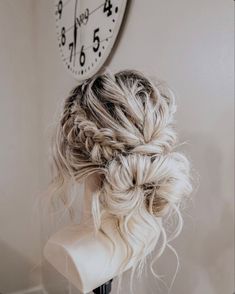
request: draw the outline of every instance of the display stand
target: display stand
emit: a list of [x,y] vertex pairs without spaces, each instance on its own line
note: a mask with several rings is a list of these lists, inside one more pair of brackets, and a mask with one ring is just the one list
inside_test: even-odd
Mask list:
[[99,287],[93,290],[93,293],[98,294],[109,294],[111,292],[111,288],[112,278],[111,280],[107,282]]

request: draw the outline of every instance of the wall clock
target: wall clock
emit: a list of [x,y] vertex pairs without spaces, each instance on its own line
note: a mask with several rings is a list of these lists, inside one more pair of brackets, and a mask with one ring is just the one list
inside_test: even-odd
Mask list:
[[126,7],[127,0],[56,0],[55,3],[56,28],[57,34],[58,44],[62,60],[65,66],[74,77],[81,81],[90,77],[98,71],[104,63],[110,53],[118,34],[123,18]]

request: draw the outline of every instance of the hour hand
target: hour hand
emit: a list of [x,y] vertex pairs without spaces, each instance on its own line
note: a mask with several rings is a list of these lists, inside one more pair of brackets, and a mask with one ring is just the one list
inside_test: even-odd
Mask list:
[[73,42],[74,49],[73,47],[74,51],[73,49],[74,57],[74,64],[75,66],[76,51],[77,34],[77,24],[76,20],[77,6],[77,0],[75,2],[74,20],[74,44]]

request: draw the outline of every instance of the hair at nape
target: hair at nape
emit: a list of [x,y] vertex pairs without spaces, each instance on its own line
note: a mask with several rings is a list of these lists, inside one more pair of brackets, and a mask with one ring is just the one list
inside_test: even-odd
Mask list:
[[[127,260],[133,255],[132,244],[142,242],[143,248],[139,257],[138,268],[142,269],[146,253],[154,249],[159,241],[155,236],[154,232],[161,232],[162,239],[161,246],[157,255],[152,262],[151,267],[153,274],[157,276],[152,267],[154,262],[162,253],[167,246],[177,255],[173,247],[169,244],[181,231],[183,222],[180,211],[181,205],[190,194],[192,189],[190,178],[190,163],[184,155],[175,151],[176,145],[176,134],[173,117],[176,110],[174,95],[170,89],[161,83],[157,83],[140,72],[132,70],[126,70],[114,74],[107,72],[94,76],[72,90],[64,105],[63,112],[58,125],[54,144],[53,155],[57,173],[52,183],[61,188],[72,178],[79,183],[91,174],[98,173],[102,178],[99,191],[93,196],[92,210],[94,222],[97,230],[102,230],[102,219],[105,214],[111,216],[116,220],[117,228],[127,247]],[[170,215],[178,219],[174,232],[170,236],[164,226],[164,220],[169,219]],[[145,244],[141,234],[145,228],[153,230],[153,237],[150,243]],[[132,230],[138,226],[140,230]]]

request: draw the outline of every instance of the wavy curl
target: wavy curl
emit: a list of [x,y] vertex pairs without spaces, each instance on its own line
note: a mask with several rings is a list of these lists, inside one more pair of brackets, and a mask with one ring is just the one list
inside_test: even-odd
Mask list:
[[[129,250],[128,258],[133,254],[132,247],[133,242],[144,242],[132,229],[131,222],[142,228],[146,225],[154,231],[162,231],[164,241],[161,252],[172,238],[177,236],[182,227],[182,219],[179,211],[179,207],[184,198],[190,194],[192,189],[190,181],[190,166],[186,157],[182,154],[174,151],[176,140],[176,134],[173,124],[173,117],[176,110],[174,95],[168,88],[156,83],[138,71],[128,70],[114,74],[105,73],[89,79],[74,89],[65,102],[62,116],[58,125],[53,154],[57,173],[54,182],[61,186],[71,177],[79,182],[94,173],[99,173],[102,177],[101,185],[98,194],[94,196],[92,207],[93,217],[97,230],[102,229],[102,218],[103,212],[107,213],[117,220],[117,227]],[[159,220],[173,211],[177,213],[180,224],[172,236],[167,239],[164,228]],[[153,238],[149,244],[143,244],[144,252],[146,248],[154,248],[158,240]],[[145,255],[140,255],[142,261]]]

